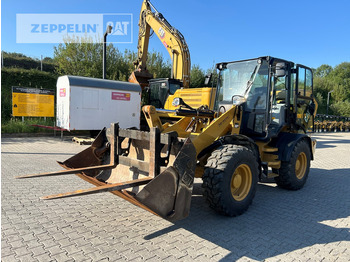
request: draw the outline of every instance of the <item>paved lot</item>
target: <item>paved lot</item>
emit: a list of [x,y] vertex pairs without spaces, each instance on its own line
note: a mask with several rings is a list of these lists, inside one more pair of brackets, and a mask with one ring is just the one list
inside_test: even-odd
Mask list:
[[322,261],[350,261],[350,133],[335,133],[333,134],[317,134],[318,147],[307,184],[302,190],[294,192],[278,189],[275,184],[259,184],[257,193],[252,206],[244,215],[236,218],[229,218],[216,215],[207,205],[201,195],[200,180],[196,179],[190,216],[186,219],[174,224],[153,215],[109,193],[45,201],[39,199],[40,196],[71,191],[92,186],[73,175],[19,180],[12,179],[15,175],[59,170],[55,160],[62,161],[86,147],[52,138],[2,138],[1,195],[2,214],[1,226],[2,232],[1,251],[2,261],[115,261],[119,260],[180,261]]

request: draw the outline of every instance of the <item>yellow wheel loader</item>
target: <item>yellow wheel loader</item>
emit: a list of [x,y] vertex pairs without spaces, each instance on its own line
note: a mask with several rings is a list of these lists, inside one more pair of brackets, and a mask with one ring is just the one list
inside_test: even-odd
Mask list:
[[[76,174],[97,187],[44,197],[43,199],[50,199],[109,191],[153,213],[173,221],[184,218],[189,214],[194,177],[201,177],[203,181],[203,193],[211,208],[223,215],[234,216],[242,214],[252,202],[256,191],[258,181],[272,177],[280,187],[295,190],[302,188],[308,177],[310,162],[314,157],[316,141],[310,138],[306,132],[312,124],[318,107],[312,95],[313,89],[312,72],[310,68],[288,61],[271,57],[260,57],[254,59],[217,64],[219,75],[216,92],[214,110],[210,110],[206,107],[193,108],[180,98],[174,99],[173,104],[175,110],[158,109],[151,105],[142,107],[150,131],[120,129],[117,124],[112,124],[110,128],[102,130],[92,145],[88,148],[60,164],[67,170],[56,172],[23,176],[18,178],[55,175]],[[177,122],[166,122],[174,116],[179,117]]]

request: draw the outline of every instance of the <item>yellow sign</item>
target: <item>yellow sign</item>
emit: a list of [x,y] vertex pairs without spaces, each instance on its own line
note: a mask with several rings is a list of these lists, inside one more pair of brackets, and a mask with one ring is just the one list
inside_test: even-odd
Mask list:
[[54,117],[54,90],[48,90],[32,88],[18,87],[12,87],[12,108],[13,116],[20,116],[43,117]]

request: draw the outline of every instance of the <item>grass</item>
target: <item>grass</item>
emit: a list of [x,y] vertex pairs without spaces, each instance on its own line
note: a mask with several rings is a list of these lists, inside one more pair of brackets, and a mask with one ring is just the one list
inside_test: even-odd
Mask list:
[[[45,121],[43,117],[25,117],[23,123],[21,117],[14,117],[9,120],[1,122],[1,133],[4,134],[28,133],[45,133],[52,134],[54,133],[53,129],[48,129],[31,126],[34,125],[40,125],[49,126],[53,127],[55,123],[55,119],[47,117]],[[90,136],[90,132],[87,130],[75,130],[68,133],[73,136]],[[58,134],[61,131],[57,131]]]
[[38,132],[43,133],[41,132],[48,133],[53,133],[53,130],[47,129],[31,126],[32,125],[37,125],[54,126],[54,118],[46,118],[46,120],[43,119],[45,118],[30,118],[25,117],[23,122],[22,123],[22,118],[13,118],[8,121],[4,122],[1,123],[1,133],[36,133]]

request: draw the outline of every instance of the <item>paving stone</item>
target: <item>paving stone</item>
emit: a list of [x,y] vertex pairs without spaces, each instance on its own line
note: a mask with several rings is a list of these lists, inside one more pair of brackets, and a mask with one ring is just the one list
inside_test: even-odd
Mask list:
[[57,261],[64,261],[66,262],[71,261],[75,261],[74,259],[68,256],[66,252],[63,252],[53,255],[50,256]]
[[5,255],[2,254],[1,257],[1,261],[4,262],[11,262],[20,261],[19,259],[15,257],[15,254]]
[[47,253],[47,252],[42,246],[38,246],[38,247],[31,248],[30,250],[33,254],[34,257]]
[[1,193],[1,209],[2,261],[125,261],[240,261],[349,261],[350,253],[350,192],[349,188],[350,180],[350,132],[318,134],[314,135],[318,140],[318,148],[312,163],[308,180],[304,188],[298,191],[288,191],[280,189],[273,183],[260,183],[252,205],[244,215],[234,218],[222,217],[211,210],[201,195],[201,179],[195,179],[190,216],[184,220],[172,223],[155,216],[109,193],[47,201],[40,200],[39,197],[56,193],[68,192],[81,188],[90,188],[90,184],[73,175],[22,180],[13,179],[16,175],[60,170],[55,160],[63,161],[86,147],[56,138],[2,138]]
[[74,260],[75,261],[92,261],[92,259],[84,254],[83,251],[81,251],[70,255],[70,258],[71,256]]
[[38,260],[40,262],[44,262],[55,261],[54,259],[50,257],[48,251],[47,253],[41,254],[37,256],[34,256],[34,258]]
[[33,261],[37,261],[35,260],[37,259],[33,258],[33,254],[22,254],[18,256],[15,257],[19,258],[19,261],[24,262]]
[[15,252],[9,247],[5,247],[7,248],[2,248],[1,251],[1,256],[4,257],[12,255],[15,255]]

